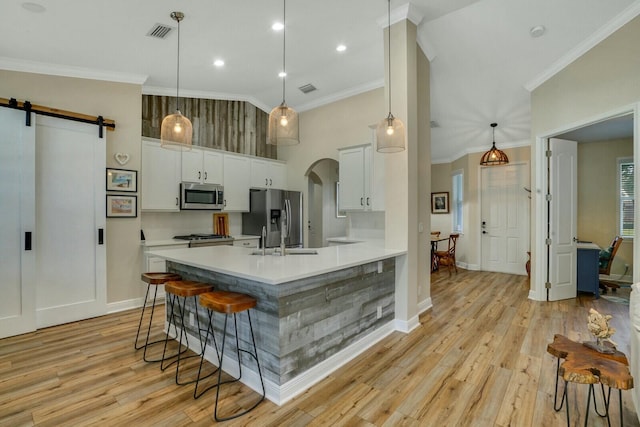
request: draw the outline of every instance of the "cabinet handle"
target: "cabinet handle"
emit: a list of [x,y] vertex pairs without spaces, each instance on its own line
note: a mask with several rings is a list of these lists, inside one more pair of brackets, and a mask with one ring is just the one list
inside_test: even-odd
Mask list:
[[224,199],[223,207],[224,205],[226,208],[227,202],[227,201],[228,200]]
[[175,205],[178,206],[179,206],[179,201],[178,197],[176,197],[176,201]]
[[32,249],[32,232],[25,232],[25,251],[31,251]]
[[364,206],[364,200],[362,196],[360,200],[361,206]]
[[198,171],[198,179],[201,179],[201,171]]
[[208,177],[206,170],[204,173],[204,179],[207,180],[207,175]]
[[269,179],[269,184],[271,187],[272,183],[272,179]]
[[269,185],[268,184],[268,180],[269,179],[265,178],[265,186]]
[[370,197],[367,197],[366,200],[366,205],[369,206],[370,206]]

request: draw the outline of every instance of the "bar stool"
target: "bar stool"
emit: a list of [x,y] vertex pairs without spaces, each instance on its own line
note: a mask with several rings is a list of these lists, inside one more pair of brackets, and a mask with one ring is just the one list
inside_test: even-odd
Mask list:
[[[178,342],[178,349],[176,353],[171,355],[167,355],[167,344],[169,340],[169,334],[166,335],[161,362],[161,370],[163,371],[172,364],[176,362],[176,373],[175,380],[176,384],[181,385],[189,384],[195,382],[197,378],[193,380],[185,382],[180,382],[179,377],[179,372],[181,359],[196,357],[201,357],[206,346],[206,342],[202,340],[201,330],[199,319],[197,296],[207,292],[213,291],[214,287],[210,284],[192,281],[169,281],[165,283],[165,292],[167,293],[170,303],[170,307],[169,322],[167,332],[170,332],[171,324],[173,323],[176,336],[178,336],[177,326],[179,321],[180,327],[180,332]],[[180,358],[189,348],[188,336],[185,330],[185,312],[186,302],[189,297],[193,297],[199,339],[201,344],[201,353]],[[183,336],[185,337],[186,343],[186,347],[182,349]],[[165,365],[165,361],[173,360]]]
[[[147,359],[147,351],[148,347],[154,344],[162,343],[166,340],[162,339],[153,342],[149,342],[149,339],[157,295],[158,286],[172,280],[181,280],[181,276],[175,273],[157,272],[149,272],[141,274],[141,280],[147,283],[147,288],[137,332],[134,347],[137,350],[144,348],[143,359],[147,362],[157,362],[162,359]],[[150,289],[152,285],[155,287],[153,301],[151,307],[151,312],[144,345],[139,345],[138,342],[142,323],[145,311],[147,308],[147,302]]]
[[[200,295],[199,300],[201,305],[209,310],[209,321],[205,343],[208,341],[209,334],[214,335],[213,324],[213,312],[225,313],[221,350],[218,356],[218,376],[217,383],[198,394],[198,386],[200,379],[200,373],[204,359],[204,351],[203,351],[200,364],[200,369],[198,373],[198,378],[194,392],[194,398],[198,398],[210,388],[216,387],[216,397],[214,409],[214,416],[217,421],[225,421],[239,417],[247,413],[256,407],[265,399],[265,390],[264,383],[258,358],[257,351],[250,313],[250,309],[255,307],[257,303],[256,299],[248,295],[234,292],[224,291],[215,291],[206,293]],[[256,362],[261,383],[262,389],[262,393],[260,398],[253,406],[246,410],[227,417],[218,417],[218,407],[220,386],[224,384],[235,382],[240,380],[242,376],[242,368],[240,352],[244,352],[253,358]],[[222,366],[224,355],[227,331],[227,326],[229,314],[233,314],[236,349],[238,363],[239,377],[222,382]],[[247,349],[241,349],[239,345],[237,318],[237,313],[246,311],[248,319],[253,349],[253,353]]]

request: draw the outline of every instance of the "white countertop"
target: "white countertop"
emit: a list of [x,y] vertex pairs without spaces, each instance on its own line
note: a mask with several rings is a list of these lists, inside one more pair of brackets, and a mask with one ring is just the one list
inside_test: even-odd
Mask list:
[[[141,245],[149,248],[157,246],[187,245],[189,242],[185,240],[177,239],[166,239],[162,240],[150,240],[142,241]],[[235,240],[241,240],[260,239],[260,236],[250,235],[236,235],[231,237]]]
[[367,243],[373,245],[384,247],[384,239],[365,238],[357,237],[337,236],[335,237],[330,237],[326,239],[329,242],[342,243],[346,244],[355,243]]
[[172,261],[191,266],[273,285],[301,279],[393,257],[407,253],[406,251],[387,249],[362,243],[348,245],[318,248],[318,255],[288,255],[283,257],[271,255],[250,255],[255,249],[230,246],[217,246],[193,248],[165,249],[157,251],[149,251],[149,254]]

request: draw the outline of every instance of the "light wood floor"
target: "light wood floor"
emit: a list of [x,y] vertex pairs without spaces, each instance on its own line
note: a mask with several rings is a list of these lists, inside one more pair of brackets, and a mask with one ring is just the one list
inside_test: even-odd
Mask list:
[[[612,323],[619,329],[614,338],[625,353],[629,351],[628,306],[585,295],[574,300],[552,303],[533,302],[527,299],[528,285],[525,277],[493,273],[459,271],[450,281],[446,272],[432,275],[433,308],[420,317],[421,326],[409,334],[394,333],[373,348],[281,408],[266,401],[252,412],[227,425],[275,426],[338,425],[361,426],[565,426],[564,412],[553,412],[555,359],[545,351],[556,332],[577,340],[589,339],[585,320],[590,306],[614,316]],[[213,424],[212,406],[215,394],[211,391],[196,401],[192,397],[192,386],[175,386],[172,372],[160,372],[158,364],[145,363],[132,347],[139,311],[133,310],[0,340],[0,426],[79,426],[83,425],[120,426],[203,426]],[[587,386],[571,384],[569,393],[572,425],[583,425]],[[249,403],[256,394],[239,384],[226,390],[223,410]],[[623,394],[625,424],[639,426],[629,392]],[[588,425],[603,426],[607,423],[591,413]],[[613,401],[612,422],[618,426],[617,396]]]

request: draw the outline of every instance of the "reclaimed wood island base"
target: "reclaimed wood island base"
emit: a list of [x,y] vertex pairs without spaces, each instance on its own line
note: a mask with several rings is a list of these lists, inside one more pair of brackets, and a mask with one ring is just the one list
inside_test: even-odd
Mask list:
[[[371,247],[363,244],[359,252],[354,245],[323,248],[318,249],[318,255],[259,256],[251,255],[248,249],[224,246],[157,251],[153,254],[167,259],[167,270],[181,275],[185,279],[214,284],[215,290],[225,290],[250,294],[259,301],[252,315],[262,373],[265,381],[266,397],[277,404],[282,404],[299,394],[386,336],[394,330],[395,306],[395,257],[403,252]],[[243,382],[254,389],[260,389],[256,366],[243,358]],[[225,352],[224,369],[234,376],[235,342],[228,340],[230,347]],[[192,320],[185,327],[189,336],[189,346],[199,353],[197,323]],[[241,343],[240,348],[247,348],[248,332],[247,317],[243,315],[238,317]],[[217,365],[213,343],[208,343],[206,359]],[[222,317],[214,318],[216,336],[221,337]],[[206,325],[208,320],[204,310],[199,310],[200,325]],[[190,300],[185,310],[189,313],[195,313],[195,304]],[[186,319],[194,317],[187,313]]]

